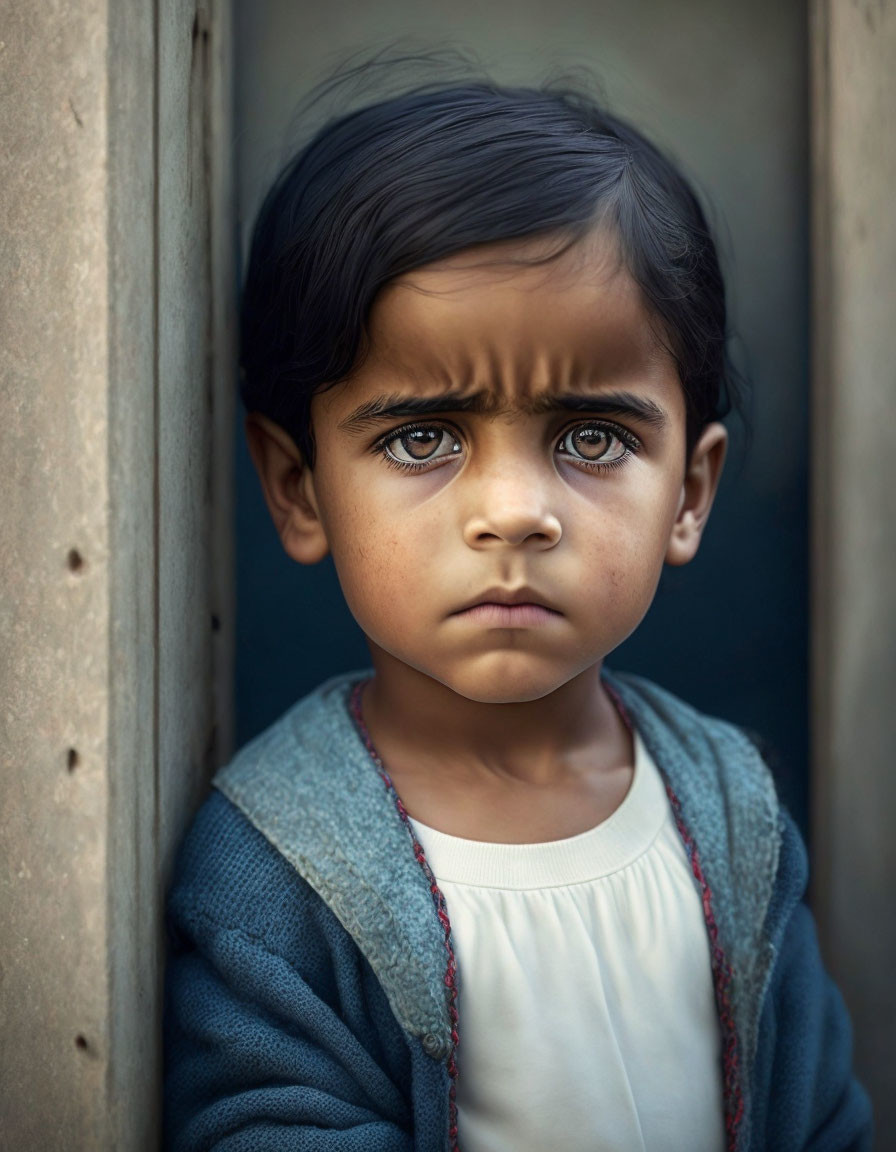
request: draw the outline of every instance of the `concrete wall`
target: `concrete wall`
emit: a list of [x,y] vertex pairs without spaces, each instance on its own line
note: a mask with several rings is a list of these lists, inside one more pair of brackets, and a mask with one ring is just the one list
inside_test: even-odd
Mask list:
[[816,0],[812,7],[813,81],[813,496],[813,714],[815,839],[824,849],[816,855],[815,906],[826,954],[854,1015],[858,1067],[873,1094],[879,1149],[896,1147],[896,1054],[891,1036],[896,1013],[896,916],[893,909],[896,886],[896,773],[893,769],[896,728],[896,473],[893,426],[896,403],[896,132],[896,4],[882,0],[840,3],[835,0]]
[[150,1149],[158,1140],[161,899],[174,848],[213,763],[227,751],[229,706],[215,682],[229,682],[230,560],[217,509],[229,506],[227,464],[231,421],[233,272],[229,215],[229,11],[226,1],[159,0],[148,4],[7,0],[0,36],[0,104],[3,108],[4,163],[0,197],[0,379],[0,448],[5,484],[0,533],[0,698],[3,702],[0,909],[0,1076],[3,1092],[0,1144],[16,1149]]

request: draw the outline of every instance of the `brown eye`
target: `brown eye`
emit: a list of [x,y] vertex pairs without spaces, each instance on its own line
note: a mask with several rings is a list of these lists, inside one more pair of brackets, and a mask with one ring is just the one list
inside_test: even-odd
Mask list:
[[599,425],[582,425],[565,433],[558,446],[560,451],[580,460],[591,462],[610,463],[622,459],[630,449],[611,428]]
[[461,452],[461,445],[448,430],[437,426],[422,426],[404,429],[383,444],[384,453],[398,464],[422,464],[446,458]]
[[427,459],[434,454],[445,434],[439,430],[429,429],[419,429],[407,433],[398,438],[401,446],[410,457],[417,460]]

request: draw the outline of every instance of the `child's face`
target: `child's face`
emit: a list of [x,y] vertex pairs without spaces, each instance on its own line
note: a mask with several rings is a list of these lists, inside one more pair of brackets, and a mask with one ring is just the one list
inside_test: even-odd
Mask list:
[[[287,550],[305,563],[331,551],[347,603],[369,640],[378,671],[396,660],[476,701],[499,702],[539,699],[599,662],[635,629],[651,603],[664,561],[683,564],[695,553],[724,457],[724,428],[709,426],[688,465],[685,446],[685,401],[674,363],[657,342],[635,284],[618,262],[612,245],[596,234],[547,266],[494,264],[494,259],[539,251],[536,241],[477,248],[406,275],[388,285],[373,307],[370,355],[352,378],[314,397],[311,414],[318,454],[313,472],[292,470],[291,494],[277,521]],[[519,590],[532,607],[469,607]]]

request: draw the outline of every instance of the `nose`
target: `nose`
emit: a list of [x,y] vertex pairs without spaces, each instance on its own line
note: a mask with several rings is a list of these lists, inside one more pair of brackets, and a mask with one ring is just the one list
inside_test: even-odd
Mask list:
[[505,468],[477,477],[474,487],[473,507],[464,524],[464,539],[468,546],[479,549],[505,545],[516,546],[525,545],[540,550],[553,548],[561,538],[562,528],[559,519],[551,509],[548,488],[539,476],[528,469],[520,467],[509,469]]

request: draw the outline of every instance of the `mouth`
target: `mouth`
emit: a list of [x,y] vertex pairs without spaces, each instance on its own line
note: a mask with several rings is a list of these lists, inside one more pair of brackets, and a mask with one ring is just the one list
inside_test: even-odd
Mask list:
[[526,627],[544,623],[563,615],[534,589],[525,586],[514,590],[498,587],[490,589],[451,614],[460,617],[501,627],[515,626]]

